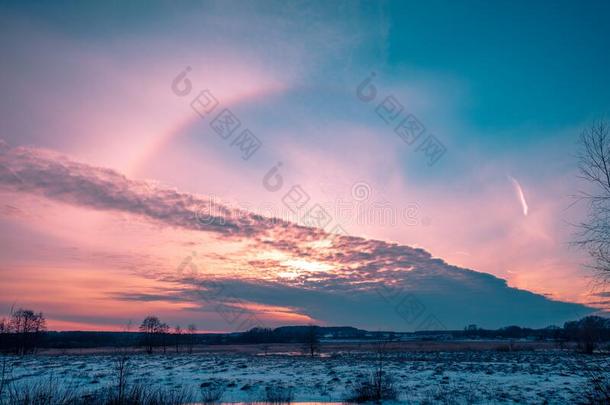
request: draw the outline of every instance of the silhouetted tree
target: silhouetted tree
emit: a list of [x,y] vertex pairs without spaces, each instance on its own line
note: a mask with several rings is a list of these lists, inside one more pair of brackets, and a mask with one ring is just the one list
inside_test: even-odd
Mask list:
[[189,324],[187,328],[188,334],[188,351],[190,355],[193,351],[193,347],[195,343],[195,335],[197,331],[197,327],[193,324]]
[[160,321],[158,317],[154,316],[147,316],[144,320],[140,326],[139,329],[142,334],[142,343],[146,349],[146,353],[153,354],[153,347],[157,345],[159,336],[162,336],[166,334],[168,330],[168,326]]
[[273,330],[268,328],[263,328],[255,327],[243,333],[233,340],[239,343],[252,343],[256,344],[261,343],[268,343],[273,341]]
[[9,325],[8,321],[4,318],[0,321],[0,353],[5,353],[8,351],[9,343]]
[[588,206],[588,214],[586,220],[579,225],[580,231],[575,244],[587,250],[593,261],[590,267],[597,271],[603,281],[608,281],[610,277],[610,129],[608,123],[604,121],[599,121],[583,131],[580,136],[579,165],[579,177],[589,183],[591,189],[578,193],[577,198],[581,201],[585,201]]
[[306,348],[312,359],[315,355],[315,353],[319,351],[319,347],[320,345],[318,335],[318,327],[314,325],[309,325],[305,333],[305,340]]
[[[34,311],[26,309],[19,309],[16,311],[12,312],[8,325],[8,332],[12,334],[13,341],[13,345],[15,353],[20,355],[35,351],[39,342],[41,336],[46,330],[46,321],[42,312],[36,313]],[[6,325],[2,327],[7,328]]]
[[165,323],[161,323],[159,330],[157,335],[159,336],[161,343],[162,348],[163,346],[163,352],[165,355],[167,351],[168,341],[168,337],[170,329],[169,325]]
[[0,322],[0,353],[1,357],[0,364],[0,399],[3,398],[3,394],[5,389],[8,385],[10,372],[8,359],[7,358],[8,347],[9,327],[8,322],[4,317]]
[[180,326],[181,325],[177,325],[174,330],[175,347],[176,353],[179,353],[180,349],[180,346],[182,342],[182,330]]
[[577,341],[581,350],[585,353],[592,354],[601,340],[608,339],[608,333],[610,330],[610,320],[597,316],[588,316],[578,321],[566,322],[564,326],[565,333],[570,340]]

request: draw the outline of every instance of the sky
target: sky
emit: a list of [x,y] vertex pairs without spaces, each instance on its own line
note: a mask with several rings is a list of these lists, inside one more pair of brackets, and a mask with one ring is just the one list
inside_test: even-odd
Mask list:
[[609,2],[423,2],[129,2],[0,2],[0,230],[0,314],[18,306],[45,312],[50,330],[125,330],[153,313],[171,325],[195,323],[201,331],[233,331],[249,327],[295,324],[348,325],[374,330],[457,329],[473,323],[489,328],[516,324],[535,327],[557,324],[608,308],[607,294],[587,269],[587,256],[570,244],[587,208],[572,197],[588,187],[577,178],[577,139],[581,131],[596,120],[605,118],[610,108]]

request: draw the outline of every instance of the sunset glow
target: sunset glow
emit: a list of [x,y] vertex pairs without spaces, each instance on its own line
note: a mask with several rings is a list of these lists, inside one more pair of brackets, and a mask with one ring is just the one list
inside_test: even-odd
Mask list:
[[[496,32],[479,49],[472,45],[475,31],[445,32],[446,19],[425,23],[430,16],[414,6],[312,5],[307,11],[243,4],[230,12],[219,4],[206,2],[198,7],[177,8],[97,25],[84,6],[65,16],[44,5],[6,6],[0,15],[4,101],[0,106],[0,307],[7,315],[12,308],[37,308],[46,314],[49,330],[121,330],[155,313],[172,325],[195,323],[201,331],[233,331],[221,309],[242,309],[270,326],[297,324],[351,325],[372,330],[414,330],[418,325],[404,323],[384,299],[382,289],[390,286],[418,297],[443,325],[459,329],[471,323],[492,327],[512,325],[544,327],[610,308],[610,303],[591,286],[587,252],[571,247],[576,224],[586,217],[586,207],[571,198],[582,188],[573,149],[579,129],[609,108],[605,47],[583,37],[592,48],[586,52],[572,42],[565,51],[541,42],[535,49],[517,33],[509,44]],[[575,51],[581,52],[567,71],[549,62]],[[458,56],[451,43],[437,38],[438,29],[469,51]],[[517,55],[509,68],[496,48],[505,46]],[[405,25],[403,17],[412,13],[422,18]],[[533,87],[546,101],[522,92]],[[595,76],[600,82],[593,87],[583,76]],[[543,76],[530,66],[546,66]]]

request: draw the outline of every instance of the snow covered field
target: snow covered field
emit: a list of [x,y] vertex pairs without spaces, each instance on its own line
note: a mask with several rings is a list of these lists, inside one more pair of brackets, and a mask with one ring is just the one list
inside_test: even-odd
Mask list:
[[[582,399],[582,391],[587,381],[587,369],[609,364],[606,357],[600,356],[587,356],[554,350],[513,352],[483,351],[425,352],[393,352],[385,354],[385,371],[392,375],[402,401],[416,403],[554,403],[572,403]],[[344,400],[355,382],[367,377],[374,367],[375,352],[344,352],[316,358],[288,355],[257,355],[249,353],[202,352],[193,354],[133,354],[130,358],[130,382],[168,388],[191,387],[195,390],[205,387],[224,386],[222,402],[250,402],[263,400],[266,387],[293,387],[295,401],[303,402],[312,401],[337,402]],[[73,385],[84,391],[93,391],[112,384],[116,377],[115,365],[116,355],[108,354],[40,355],[9,359],[11,377],[16,384],[29,383],[51,378]]]

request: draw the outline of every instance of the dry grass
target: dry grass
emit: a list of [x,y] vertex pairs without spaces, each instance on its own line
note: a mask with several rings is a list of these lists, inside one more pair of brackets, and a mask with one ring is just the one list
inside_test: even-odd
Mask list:
[[[510,343],[509,339],[503,340],[455,341],[417,341],[391,342],[387,343],[387,351],[392,352],[437,352],[482,351],[495,350]],[[286,343],[284,344],[252,344],[230,345],[198,345],[194,347],[194,353],[228,353],[251,354],[280,353],[300,353],[303,345],[299,343]],[[374,351],[378,343],[374,341],[361,341],[357,342],[321,342],[321,353],[330,353],[356,351]],[[113,354],[117,349],[110,347],[105,348],[66,349],[40,349],[38,354],[51,355],[70,355]],[[518,341],[513,344],[516,351],[540,350],[557,350],[557,342]],[[125,351],[131,354],[140,354],[145,352],[140,348],[130,348]],[[575,344],[566,342],[565,349],[573,349]],[[167,357],[175,354],[167,352]]]
[[266,402],[276,404],[286,404],[292,402],[294,399],[294,392],[292,388],[284,385],[277,384],[275,385],[265,387],[265,394],[263,400]]

